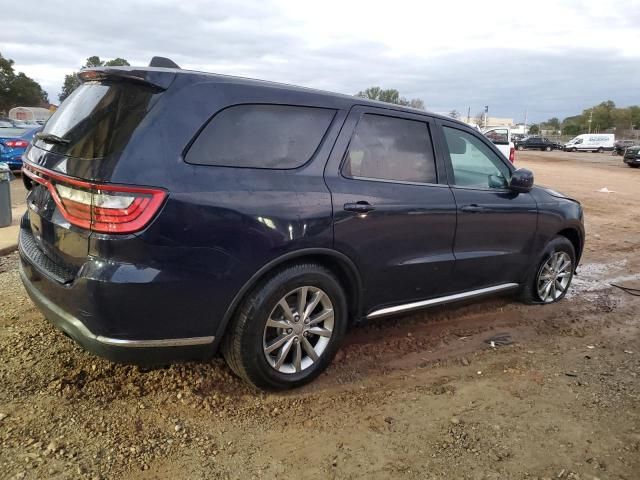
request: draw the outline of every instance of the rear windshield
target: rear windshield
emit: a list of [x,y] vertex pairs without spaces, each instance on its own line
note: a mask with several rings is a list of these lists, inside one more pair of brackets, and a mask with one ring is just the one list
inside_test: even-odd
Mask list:
[[66,99],[61,106],[47,122],[42,132],[52,134],[69,141],[63,144],[38,141],[38,147],[68,156],[90,159],[103,157],[122,150],[149,110],[151,101],[155,93],[148,87],[131,83],[92,83],[84,83]]

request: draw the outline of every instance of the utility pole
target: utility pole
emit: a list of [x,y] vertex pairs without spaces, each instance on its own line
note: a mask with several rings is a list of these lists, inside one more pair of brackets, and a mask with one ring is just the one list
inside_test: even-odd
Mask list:
[[488,107],[489,108],[486,104],[484,110],[484,127],[482,128],[486,129],[487,127]]
[[524,122],[524,130],[523,134],[526,135],[527,133],[527,117],[528,111],[529,110],[525,109]]
[[470,106],[468,107],[467,118],[467,122],[469,125],[470,121]]
[[588,121],[588,132],[590,135],[591,131],[591,127],[593,114],[593,108],[590,112],[590,115]]

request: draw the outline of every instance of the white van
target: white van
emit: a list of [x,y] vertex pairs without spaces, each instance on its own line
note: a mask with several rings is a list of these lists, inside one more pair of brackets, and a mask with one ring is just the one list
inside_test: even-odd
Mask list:
[[614,134],[583,134],[577,136],[563,146],[564,151],[587,151],[602,152],[605,150],[613,150],[614,146],[615,138]]

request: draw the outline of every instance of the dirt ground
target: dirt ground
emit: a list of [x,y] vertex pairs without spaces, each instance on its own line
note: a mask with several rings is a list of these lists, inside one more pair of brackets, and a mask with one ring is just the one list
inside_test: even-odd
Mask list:
[[[18,278],[16,253],[0,260],[0,477],[22,479],[56,478],[127,479],[307,478],[498,479],[640,479],[640,299],[611,286],[611,282],[640,288],[640,171],[628,168],[611,155],[532,152],[517,152],[517,164],[534,170],[537,181],[578,198],[586,209],[587,247],[569,297],[553,306],[525,306],[506,296],[473,304],[438,308],[403,317],[381,320],[351,331],[334,364],[315,383],[283,395],[255,392],[236,379],[222,361],[184,364],[149,371],[110,363],[86,353],[48,324],[28,300]],[[484,341],[497,333],[509,333],[514,343],[493,348]],[[613,193],[597,192],[605,186]]]

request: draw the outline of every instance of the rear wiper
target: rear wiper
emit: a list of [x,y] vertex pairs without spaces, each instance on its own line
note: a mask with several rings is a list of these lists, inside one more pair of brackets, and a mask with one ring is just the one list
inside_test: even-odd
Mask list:
[[36,139],[42,140],[48,143],[66,145],[70,143],[70,140],[58,136],[54,134],[48,133],[39,132],[35,134]]

